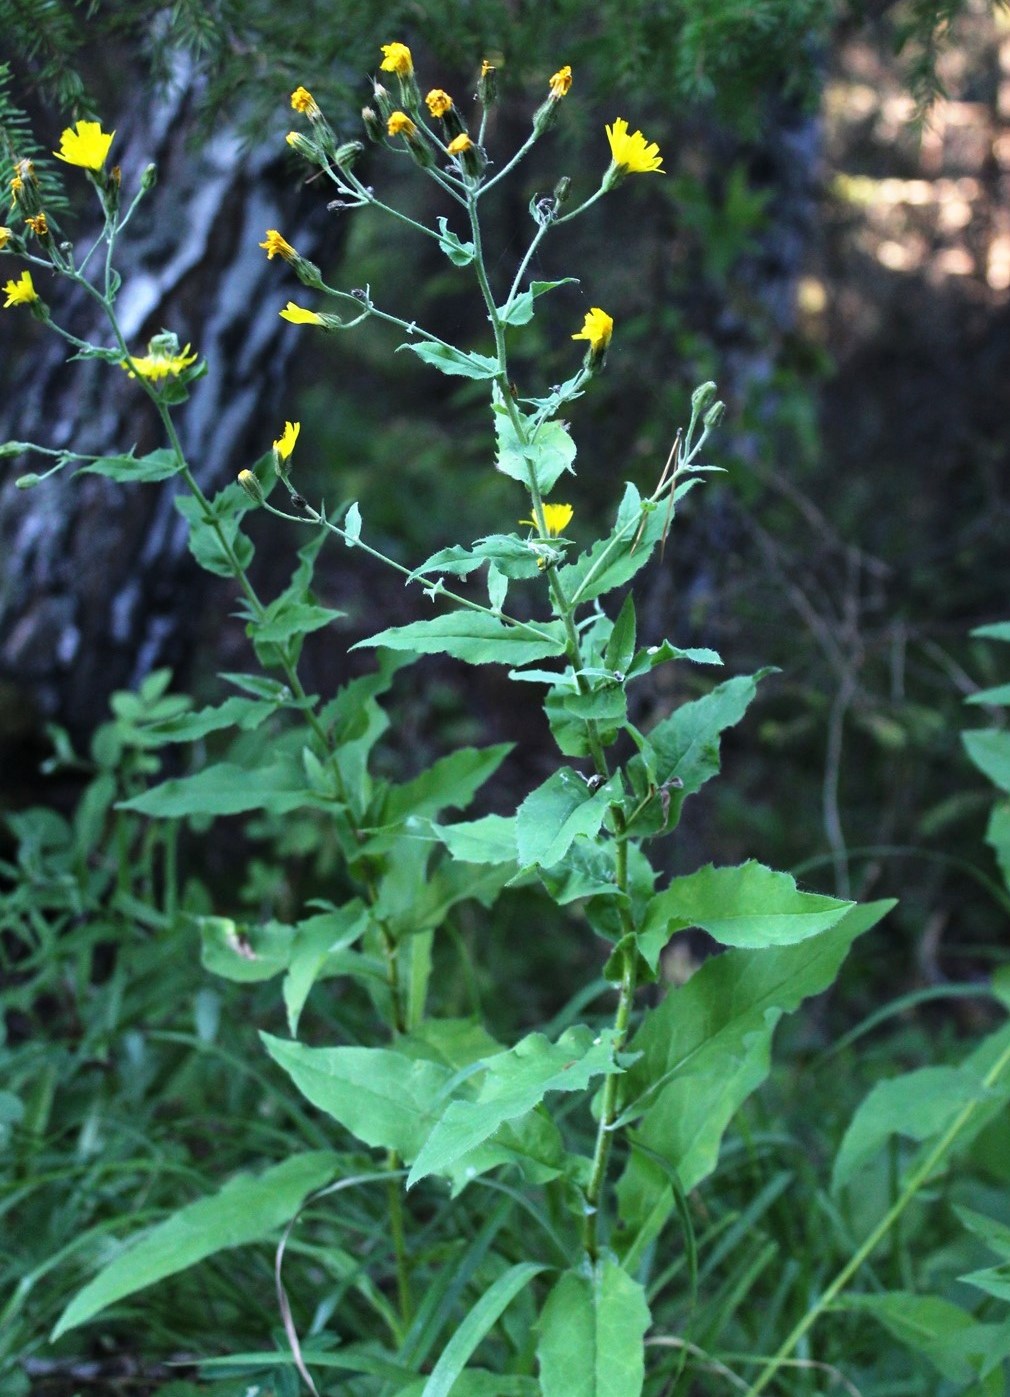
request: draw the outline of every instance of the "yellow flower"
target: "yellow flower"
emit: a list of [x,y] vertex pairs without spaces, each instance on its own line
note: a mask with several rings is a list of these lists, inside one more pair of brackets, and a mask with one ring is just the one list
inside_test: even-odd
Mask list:
[[299,306],[290,300],[284,310],[279,312],[280,317],[293,324],[324,325],[323,318],[315,312]]
[[275,255],[279,255],[285,260],[289,261],[297,256],[295,249],[289,244],[276,229],[269,229],[266,234],[266,239],[258,245],[267,251],[268,259],[272,259]]
[[0,226],[0,251],[4,248],[13,235],[11,228],[4,226]]
[[384,57],[379,70],[396,73],[401,78],[409,77],[413,72],[413,64],[410,49],[405,44],[395,42],[381,46]]
[[568,94],[572,84],[572,68],[566,64],[551,76],[550,83],[550,95],[557,100],[564,97]]
[[599,354],[605,351],[610,342],[614,323],[612,317],[600,308],[595,307],[586,313],[582,330],[571,336],[573,340],[588,340],[592,353]]
[[40,212],[38,215],[26,217],[25,222],[40,240],[48,235],[49,230],[46,216],[44,212]]
[[432,118],[442,118],[453,107],[453,99],[444,91],[440,89],[433,89],[426,95],[425,100]]
[[489,60],[484,59],[481,66],[480,77],[482,78],[486,78],[492,73],[496,71],[496,67]]
[[79,120],[73,128],[64,129],[61,135],[61,150],[54,153],[56,157],[70,164],[96,172],[102,170],[115,133],[104,133],[99,122]]
[[446,148],[449,154],[454,156],[463,154],[470,149],[474,144],[468,134],[462,133],[454,138]]
[[121,362],[123,367],[127,369],[129,378],[140,377],[153,382],[180,375],[186,368],[198,359],[197,353],[189,353],[191,345],[187,343],[183,350],[178,353],[155,349],[146,356],[130,358]]
[[393,111],[390,116],[387,123],[387,129],[389,136],[402,135],[409,140],[416,134],[416,127],[412,120],[403,111]]
[[280,461],[287,461],[291,456],[300,432],[300,422],[286,421],[284,430],[281,437],[273,441],[273,449]]
[[27,305],[39,300],[38,294],[35,290],[29,270],[25,269],[22,273],[18,281],[8,280],[3,289],[7,296],[3,308],[9,308],[19,305]]
[[[552,504],[547,503],[542,506],[545,526],[549,537],[557,537],[562,534],[574,515],[573,505],[560,503]],[[534,519],[523,519],[518,523],[536,528],[539,527]]]
[[291,95],[291,108],[311,118],[318,117],[321,113],[318,105],[310,92],[304,86],[299,86]]
[[627,120],[618,117],[613,125],[605,128],[611,150],[613,165],[618,173],[664,172],[661,167],[662,157],[656,143],[648,143],[640,131],[629,134]]

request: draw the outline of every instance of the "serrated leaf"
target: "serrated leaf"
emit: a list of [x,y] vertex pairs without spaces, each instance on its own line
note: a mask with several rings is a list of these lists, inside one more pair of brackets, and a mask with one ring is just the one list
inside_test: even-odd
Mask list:
[[170,1218],[145,1232],[129,1249],[110,1262],[67,1306],[53,1331],[52,1341],[124,1298],[223,1250],[262,1239],[287,1223],[297,1212],[305,1196],[329,1182],[341,1166],[340,1156],[326,1150],[291,1157],[257,1177],[242,1173],[228,1182],[218,1193],[181,1208]]
[[129,800],[117,803],[117,807],[160,818],[231,815],[254,810],[269,810],[282,815],[311,801],[303,779],[286,760],[265,767],[248,769],[229,763],[217,763],[192,776],[170,779]]
[[671,661],[686,660],[691,663],[722,666],[723,662],[719,654],[713,650],[706,648],[678,648],[665,639],[661,644],[647,647],[636,652],[627,668],[626,679],[630,680],[650,671],[660,665]]
[[508,577],[519,579],[536,577],[539,572],[537,555],[525,540],[514,534],[507,535],[497,534],[477,540],[471,548],[455,545],[439,550],[411,573],[412,579],[422,576],[446,573],[463,576],[468,576],[486,563],[493,564]]
[[575,474],[572,465],[576,455],[576,446],[564,423],[555,419],[536,424],[526,417],[522,419],[530,440],[520,442],[511,418],[497,394],[494,407],[495,427],[498,446],[496,468],[508,477],[528,486],[532,469],[541,495],[547,495],[565,471]]
[[670,513],[666,505],[653,505],[643,502],[636,487],[628,482],[611,533],[596,543],[576,560],[560,570],[559,581],[572,604],[587,602],[627,583],[650,559],[653,549],[665,532]]
[[493,865],[515,863],[517,859],[515,817],[488,815],[477,820],[449,825],[432,824],[433,832],[449,851],[453,859],[464,863]]
[[426,363],[446,374],[476,380],[487,380],[495,378],[500,372],[498,360],[475,352],[466,353],[452,346],[425,342],[409,342],[398,346],[398,350],[406,349],[411,351]]
[[155,483],[172,477],[185,469],[185,463],[179,460],[175,452],[168,448],[160,448],[138,459],[131,454],[100,458],[80,468],[77,473],[93,473],[126,483]]
[[294,637],[313,632],[346,615],[343,611],[307,602],[286,601],[281,607],[271,607],[262,621],[252,621],[247,629],[251,638],[260,643],[283,643]]
[[187,494],[175,495],[172,506],[187,520],[189,528],[187,543],[190,551],[200,566],[214,575],[234,578],[236,562],[242,570],[249,566],[254,552],[252,542],[238,530],[242,514],[252,507],[252,502],[240,487],[234,486],[235,494],[229,494],[231,487],[219,493],[206,507],[203,502]]
[[449,230],[446,217],[440,216],[437,220],[439,232],[439,247],[456,267],[464,267],[473,262],[475,255],[475,248],[473,242],[462,242],[456,234]]
[[406,1161],[414,1158],[439,1117],[445,1085],[452,1075],[450,1069],[430,1061],[415,1060],[393,1049],[357,1047],[311,1048],[261,1033],[260,1037],[272,1058],[290,1077],[306,1099],[334,1119],[370,1147],[396,1150]]
[[379,820],[386,824],[398,823],[409,817],[431,816],[447,809],[461,809],[468,805],[474,794],[494,773],[512,750],[513,744],[505,743],[481,749],[463,748],[440,759],[412,781],[388,788]]
[[748,948],[788,945],[803,941],[837,924],[855,903],[824,895],[799,891],[791,875],[773,871],[753,860],[736,867],[705,866],[693,874],[674,879],[667,889],[653,897],[639,936],[639,948],[650,968],[655,969],[660,953],[674,934],[689,927],[700,927],[724,945]]
[[642,1286],[611,1258],[603,1257],[589,1269],[564,1272],[547,1298],[540,1320],[537,1351],[542,1397],[639,1397],[644,1383],[644,1336],[652,1319]]
[[595,836],[601,827],[609,805],[619,794],[616,777],[594,792],[573,768],[563,767],[555,771],[544,783],[525,798],[516,813],[516,840],[520,867],[539,864],[549,867],[558,863],[578,836]]
[[430,1174],[445,1172],[461,1158],[488,1140],[507,1121],[513,1121],[535,1108],[549,1091],[583,1091],[595,1076],[621,1071],[614,1061],[613,1030],[605,1030],[595,1037],[589,1029],[579,1025],[565,1031],[554,1045],[542,1033],[529,1034],[510,1050],[483,1060],[484,1075],[475,1100],[453,1100],[438,1120],[416,1157],[407,1180],[407,1188]]
[[247,731],[257,727],[278,710],[279,701],[234,696],[217,705],[154,722],[147,726],[147,731],[161,743],[191,741],[197,741],[211,733],[233,727]]
[[518,624],[510,625],[485,612],[458,610],[404,626],[390,628],[359,642],[350,648],[381,647],[421,654],[444,653],[472,663],[500,663],[518,665],[564,653],[565,639],[563,627],[557,622],[546,622],[535,625]]

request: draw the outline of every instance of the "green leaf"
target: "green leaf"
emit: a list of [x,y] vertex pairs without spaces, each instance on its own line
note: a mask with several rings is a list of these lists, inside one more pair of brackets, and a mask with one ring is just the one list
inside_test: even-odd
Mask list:
[[475,255],[475,248],[473,242],[462,242],[457,235],[448,229],[448,223],[446,217],[440,216],[437,220],[439,232],[439,247],[456,267],[464,267],[473,262]]
[[282,598],[283,605],[272,605],[263,620],[250,622],[247,632],[256,643],[283,643],[296,636],[300,636],[322,628],[347,614],[343,611],[307,602],[297,602]]
[[398,350],[409,349],[426,363],[446,374],[477,380],[487,380],[495,378],[501,372],[497,359],[473,352],[466,353],[452,346],[426,342],[411,342],[398,346]]
[[268,980],[283,972],[289,964],[295,933],[293,927],[273,921],[253,927],[241,926],[228,917],[198,916],[193,919],[201,940],[201,962],[209,972],[238,983],[253,983]]
[[573,603],[587,602],[628,582],[649,560],[653,550],[665,531],[669,515],[667,505],[657,506],[643,503],[637,487],[628,482],[611,533],[596,543],[575,561],[560,569],[559,580],[566,594]]
[[651,1319],[643,1287],[609,1257],[602,1258],[589,1270],[568,1270],[559,1279],[546,1302],[540,1319],[538,1353],[542,1397],[639,1397],[644,1383],[644,1336]]
[[508,306],[498,308],[498,312],[503,324],[522,325],[532,320],[534,313],[534,303],[536,298],[560,286],[567,284],[578,284],[578,278],[569,277],[556,281],[533,281],[529,289],[520,293]]
[[978,769],[1003,791],[1010,792],[1010,732],[995,728],[962,732],[961,737],[968,756]]
[[660,954],[674,934],[691,926],[703,929],[723,945],[750,948],[795,944],[836,925],[855,903],[828,896],[798,891],[791,875],[773,871],[753,860],[737,867],[719,868],[709,864],[693,874],[674,879],[667,889],[652,898],[639,938],[639,947],[650,968],[655,969]]
[[973,638],[987,639],[1010,642],[1010,621],[990,623],[973,629],[970,633]]
[[985,1376],[1010,1353],[1010,1324],[980,1324],[964,1309],[938,1296],[920,1295],[899,1291],[861,1295],[844,1295],[835,1302],[836,1308],[868,1314],[900,1343],[924,1357],[949,1381],[963,1385]]
[[423,1389],[422,1397],[446,1397],[452,1392],[470,1357],[513,1299],[528,1286],[546,1267],[528,1262],[515,1265],[500,1276],[480,1298],[458,1326],[436,1363]]
[[449,826],[433,824],[433,832],[449,851],[453,859],[464,863],[497,865],[515,863],[517,859],[515,817],[489,815],[474,821],[457,823]]
[[608,670],[626,673],[635,653],[636,633],[636,618],[633,593],[629,592],[622,606],[607,643],[604,655],[604,665]]
[[273,699],[265,700],[234,696],[219,704],[144,725],[147,731],[161,742],[198,741],[211,733],[233,727],[246,731],[256,728],[281,707],[281,701]]
[[606,1030],[595,1037],[588,1028],[578,1026],[569,1029],[552,1045],[542,1033],[529,1034],[512,1049],[483,1060],[484,1075],[476,1099],[451,1101],[419,1151],[407,1180],[407,1188],[430,1174],[446,1172],[456,1161],[488,1140],[505,1121],[512,1121],[532,1110],[548,1091],[583,1091],[594,1076],[620,1071],[613,1058],[613,1030]]
[[350,648],[381,647],[421,654],[444,653],[472,663],[499,663],[517,665],[565,653],[565,637],[560,622],[509,625],[488,613],[465,610],[458,610],[404,626],[390,628],[359,642]]
[[958,1067],[938,1066],[919,1069],[876,1084],[858,1107],[847,1129],[834,1164],[831,1188],[836,1193],[896,1134],[921,1142],[940,1134],[962,1108],[991,1094],[974,1074]]
[[129,800],[117,803],[117,808],[133,810],[146,815],[162,818],[229,815],[255,810],[268,810],[281,815],[312,801],[304,781],[286,759],[262,768],[247,769],[228,763],[217,763],[190,777],[172,778]]
[[611,802],[619,797],[619,780],[613,778],[594,792],[579,773],[567,766],[555,771],[543,784],[528,795],[519,807],[516,817],[516,841],[520,867],[541,864],[549,867],[558,863],[578,836],[592,837],[598,833]]
[[682,649],[665,640],[660,645],[647,647],[636,652],[628,668],[625,676],[628,681],[650,671],[660,665],[671,661],[684,660],[697,664],[722,665],[723,661],[716,651],[705,648],[692,648]]
[[684,704],[658,723],[640,743],[641,755],[632,758],[626,771],[642,804],[640,812],[629,824],[629,831],[645,834],[676,828],[684,800],[717,774],[720,768],[720,734],[739,722],[755,695],[758,682],[771,670],[762,670],[751,676],[737,676],[719,685],[700,699]]
[[505,475],[527,486],[532,468],[541,495],[547,495],[563,472],[568,471],[574,475],[573,462],[576,455],[576,446],[564,423],[554,418],[536,426],[529,417],[523,417],[524,430],[528,430],[531,440],[520,442],[511,418],[497,393],[494,405],[495,427],[498,446],[496,468]]
[[325,975],[329,963],[361,938],[369,922],[369,913],[358,898],[342,907],[299,921],[291,946],[288,972],[284,980],[283,993],[290,1034],[296,1036],[302,1009],[314,984]]
[[526,540],[514,534],[495,534],[477,540],[471,549],[456,545],[440,550],[430,557],[411,574],[411,578],[442,573],[464,576],[468,576],[486,563],[492,564],[507,577],[518,579],[535,577],[540,572],[537,555]]
[[261,1033],[261,1038],[274,1061],[285,1070],[308,1101],[325,1112],[370,1147],[396,1150],[406,1161],[414,1158],[437,1121],[445,1086],[452,1075],[450,1069],[430,1061],[416,1061],[393,1049],[355,1047],[311,1048]]
[[482,749],[464,748],[436,761],[430,768],[411,781],[388,789],[381,811],[380,823],[397,824],[408,818],[436,814],[445,809],[465,807],[479,788],[489,779],[512,750],[513,744],[504,743]]
[[970,694],[964,700],[966,704],[993,706],[1010,704],[1010,684],[1003,684],[998,686]]
[[[740,1105],[768,1075],[772,1034],[781,1015],[795,1010],[804,999],[823,992],[833,981],[855,937],[868,930],[895,905],[891,900],[854,907],[835,927],[810,941],[758,951],[736,950],[710,957],[683,987],[670,989],[660,1005],[648,1013],[629,1047],[643,1056],[631,1066],[622,1085],[624,1105],[618,1124],[637,1122],[631,1138],[664,1158],[679,1175],[682,1188],[688,1193],[715,1168],[722,1136]],[[618,1187],[621,1216],[629,1229],[629,1243],[648,1218],[663,1220],[673,1206],[672,1190],[661,1169],[634,1152]]]
[[243,1173],[230,1180],[218,1193],[188,1205],[144,1234],[127,1250],[114,1258],[67,1306],[52,1333],[52,1342],[111,1305],[162,1279],[175,1274],[220,1251],[260,1240],[289,1222],[297,1212],[305,1196],[329,1182],[340,1167],[340,1157],[326,1150],[296,1155],[256,1177]]
[[250,565],[254,551],[251,541],[238,531],[242,515],[253,507],[250,499],[238,485],[223,490],[205,507],[204,503],[189,495],[181,494],[174,497],[173,505],[189,524],[188,548],[199,565],[213,574],[230,578],[235,576],[235,564],[244,569]]
[[185,469],[185,465],[170,448],[160,448],[140,458],[136,458],[132,453],[116,456],[101,458],[79,469],[77,473],[94,473],[125,483],[154,483],[170,478]]

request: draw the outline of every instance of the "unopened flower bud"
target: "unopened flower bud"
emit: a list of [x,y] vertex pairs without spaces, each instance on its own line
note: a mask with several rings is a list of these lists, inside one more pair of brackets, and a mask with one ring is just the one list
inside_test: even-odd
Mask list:
[[264,503],[266,497],[260,482],[254,473],[247,468],[239,472],[237,479],[238,483],[254,503],[258,505]]
[[365,148],[362,142],[356,140],[342,143],[333,154],[333,161],[338,167],[348,169],[352,167]]
[[362,109],[361,114],[366,133],[372,142],[381,142],[386,134],[386,128],[379,115],[374,108],[367,106]]
[[393,102],[390,93],[382,84],[376,81],[373,85],[373,96],[375,104],[384,121],[387,121],[393,110]]
[[717,386],[714,381],[708,381],[695,388],[691,399],[692,415],[697,416],[704,412],[714,398],[717,390]]
[[289,131],[284,139],[288,145],[308,160],[318,163],[319,159],[319,152],[317,146],[307,137],[298,131]]
[[492,106],[497,100],[498,94],[497,71],[495,66],[485,59],[482,63],[477,92],[478,99],[484,108]]
[[145,167],[141,177],[141,188],[144,192],[148,192],[154,187],[157,182],[157,168],[154,163],[150,163]]
[[706,430],[713,430],[721,420],[725,411],[725,404],[721,401],[716,401],[708,410],[705,414],[703,420]]
[[567,176],[562,176],[557,182],[554,188],[553,195],[556,204],[560,206],[566,202],[569,196],[571,187],[571,179]]
[[36,473],[32,472],[21,476],[15,480],[15,485],[17,489],[24,490],[30,489],[39,483],[42,478]]

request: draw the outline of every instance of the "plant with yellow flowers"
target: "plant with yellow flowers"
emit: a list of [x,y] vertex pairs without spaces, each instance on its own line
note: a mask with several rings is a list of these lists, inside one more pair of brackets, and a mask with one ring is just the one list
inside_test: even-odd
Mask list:
[[[261,1176],[232,1178],[218,1200],[187,1205],[108,1262],[70,1304],[55,1329],[57,1338],[148,1284],[224,1248],[266,1237],[312,1200],[353,1189],[375,1199],[385,1218],[367,1249],[351,1231],[315,1254],[372,1315],[372,1330],[347,1334],[337,1306],[306,1341],[278,1280],[287,1346],[282,1356],[315,1394],[332,1369],[364,1376],[354,1392],[633,1396],[667,1391],[689,1349],[651,1331],[650,1299],[679,1280],[660,1260],[678,1232],[693,1256],[691,1194],[713,1170],[728,1123],[765,1074],[775,1022],[831,982],[853,939],[887,910],[800,891],[792,878],[753,861],[660,877],[651,850],[676,829],[684,802],[718,772],[720,735],[742,718],[763,675],[732,677],[641,729],[629,716],[629,695],[663,665],[721,666],[719,655],[640,633],[631,583],[667,540],[677,505],[710,468],[703,453],[723,411],[710,382],[693,393],[690,415],[650,488],[626,481],[607,533],[583,547],[570,530],[577,519],[576,442],[566,416],[603,370],[621,332],[610,311],[592,303],[564,334],[585,347],[559,385],[515,384],[510,351],[547,296],[575,279],[535,280],[529,272],[542,245],[634,174],[663,173],[660,149],[620,117],[605,129],[611,160],[579,199],[567,177],[530,205],[530,239],[503,282],[484,203],[556,121],[576,82],[567,63],[550,76],[527,138],[511,155],[488,149],[488,117],[499,87],[495,65],[481,65],[474,108],[437,86],[423,96],[409,46],[387,42],[363,121],[378,173],[363,178],[364,142],[342,141],[308,88],[297,86],[290,107],[305,126],[286,140],[337,192],[343,207],[396,220],[406,237],[431,240],[480,300],[490,333],[481,347],[454,345],[385,304],[380,290],[335,287],[275,228],[260,243],[286,289],[295,278],[313,294],[279,312],[301,334],[345,334],[368,319],[391,327],[430,370],[484,387],[497,469],[514,485],[514,514],[405,568],[372,544],[356,503],[335,516],[296,485],[296,453],[312,450],[297,421],[287,421],[267,452],[212,500],[199,489],[172,422],[203,362],[169,330],[141,350],[127,344],[115,312],[114,249],[147,185],[123,208],[119,174],[107,166],[114,135],[85,119],[63,133],[58,158],[85,172],[103,206],[108,255],[96,277],[47,231],[28,162],[15,166],[10,189],[25,230],[0,230],[0,253],[26,266],[5,284],[8,312],[23,306],[153,402],[166,443],[147,457],[59,455],[52,471],[71,465],[127,482],[175,479],[195,558],[214,573],[233,578],[252,648],[268,676],[231,676],[240,692],[175,724],[166,742],[236,732],[236,755],[138,792],[123,807],[156,821],[212,821],[220,815],[314,820],[340,858],[332,897],[299,910],[291,925],[236,923],[234,908],[181,907],[179,924],[218,975],[281,980],[286,1031],[261,1034],[271,1065],[333,1123],[330,1148],[295,1154]],[[558,765],[509,813],[454,819],[506,758],[508,747],[454,750],[405,783],[379,776],[371,758],[387,722],[378,703],[401,667],[428,653],[505,669],[511,680],[540,690]],[[446,1014],[439,977],[453,950],[450,910],[467,902],[489,908],[515,884],[542,889],[535,934],[587,944],[611,992],[603,1016],[586,1012],[598,990],[578,995],[562,1026],[498,1042],[477,1017]],[[298,669],[303,638],[341,615],[312,592],[314,558],[331,538],[380,559],[414,586],[414,616],[361,641],[378,665],[325,701],[306,692]],[[287,589],[265,602],[248,576],[253,547],[241,525],[253,509],[292,522],[309,535]],[[324,1044],[298,1039],[305,1002],[336,976],[371,1015],[370,1039]],[[55,321],[34,287],[33,268],[61,274],[104,307],[110,334],[103,345],[83,344]],[[409,159],[439,190],[446,212],[428,227],[377,193],[384,160]],[[673,936],[694,926],[729,948],[663,997],[638,993],[661,979],[661,956]],[[468,1198],[486,1215],[471,1244],[451,1229]]]

